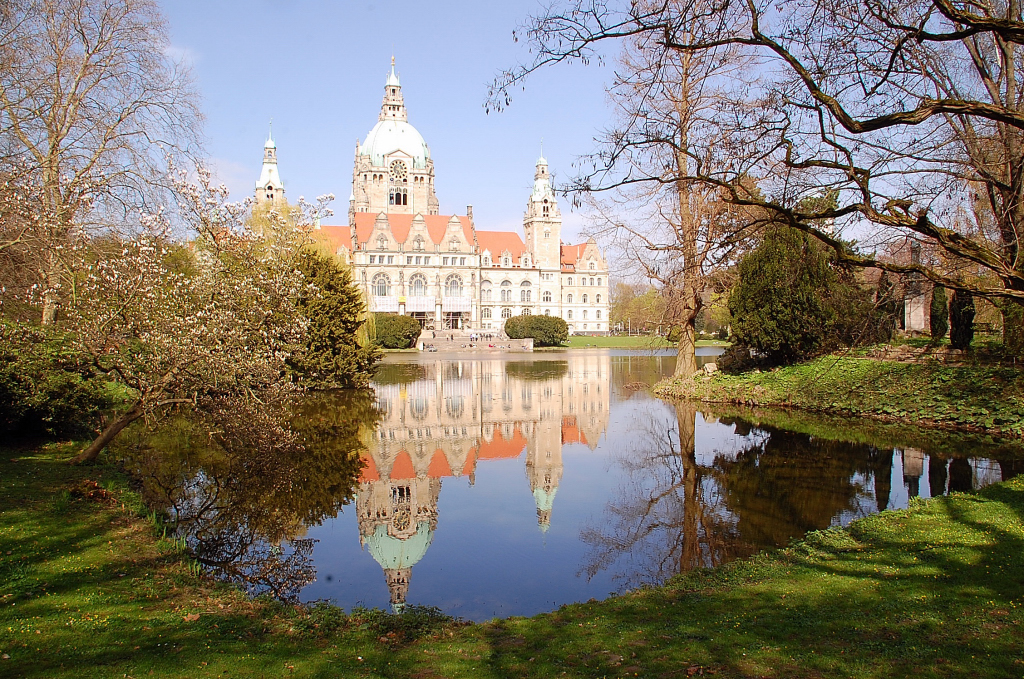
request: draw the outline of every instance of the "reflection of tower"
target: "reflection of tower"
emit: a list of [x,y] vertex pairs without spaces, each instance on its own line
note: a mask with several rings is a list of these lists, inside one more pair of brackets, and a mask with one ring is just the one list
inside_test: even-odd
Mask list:
[[[403,607],[407,597],[412,567],[422,559],[431,543],[437,520],[437,502],[441,485],[440,479],[427,477],[397,478],[383,478],[371,480],[365,469],[356,502],[361,544],[365,546],[384,571],[390,594],[390,602],[396,611]],[[404,456],[408,460],[407,452],[399,454],[391,470],[394,476],[407,476],[401,468]]]
[[[546,533],[550,527],[551,515],[553,503],[563,471],[560,428],[557,421],[541,421],[537,436],[527,449],[526,472],[537,509],[538,524],[541,530]],[[552,431],[554,435],[549,434],[548,429]]]
[[906,448],[903,453],[903,471],[904,481],[908,489],[908,496],[912,498],[919,495],[920,478],[923,474],[924,454],[920,449],[910,448]]

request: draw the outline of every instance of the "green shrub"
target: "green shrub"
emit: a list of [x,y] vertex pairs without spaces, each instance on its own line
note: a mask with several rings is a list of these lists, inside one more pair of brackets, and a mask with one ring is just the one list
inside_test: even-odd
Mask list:
[[976,311],[973,297],[971,293],[958,290],[954,290],[950,304],[949,314],[950,318],[950,345],[956,349],[965,350],[969,348],[973,340],[973,325]]
[[947,298],[944,287],[937,285],[934,288],[930,305],[930,331],[933,342],[938,342],[941,338],[945,337],[949,329],[949,314]]
[[93,369],[88,357],[73,351],[66,335],[56,330],[24,324],[0,321],[0,430],[16,435],[79,436],[94,434],[99,425],[102,411],[113,405],[113,399],[104,380]]
[[421,329],[418,321],[412,317],[383,313],[374,313],[375,327],[375,341],[379,346],[390,349],[404,349],[412,346],[420,334]]
[[851,272],[835,264],[833,255],[823,246],[798,230],[777,227],[766,232],[762,243],[742,260],[739,266],[739,279],[729,298],[729,307],[732,317],[732,336],[739,345],[753,349],[769,363],[784,364],[805,359],[843,345],[873,339],[874,335],[869,293],[858,284]]
[[294,375],[308,386],[315,389],[349,388],[365,386],[372,375],[374,365],[381,356],[376,346],[360,346],[358,334],[364,318],[364,305],[358,289],[352,284],[350,270],[331,259],[314,251],[302,252],[298,265],[310,287],[297,305],[309,321],[304,348],[288,361]]
[[535,346],[559,346],[568,339],[568,326],[565,320],[554,316],[534,315],[512,317],[506,320],[504,326],[505,333],[512,339],[533,338]]

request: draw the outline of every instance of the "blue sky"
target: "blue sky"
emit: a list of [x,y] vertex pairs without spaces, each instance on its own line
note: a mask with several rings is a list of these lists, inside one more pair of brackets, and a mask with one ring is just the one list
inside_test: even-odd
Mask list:
[[[345,223],[356,139],[363,139],[376,122],[391,55],[395,55],[411,122],[427,140],[435,162],[436,186],[442,214],[462,213],[472,203],[478,229],[519,230],[541,143],[555,177],[572,175],[575,158],[594,149],[593,137],[607,124],[609,113],[603,89],[611,69],[597,65],[559,66],[540,72],[528,81],[526,90],[515,92],[513,106],[504,112],[486,114],[483,107],[488,85],[499,70],[529,58],[527,46],[512,40],[512,30],[542,8],[536,0],[413,2],[406,1],[218,0],[160,0],[168,21],[174,51],[190,61],[202,96],[208,155],[219,176],[237,199],[251,194],[259,172],[268,121],[272,118],[281,174],[290,200],[328,193],[336,194],[334,223]],[[586,219],[563,202],[564,241],[577,241]]]

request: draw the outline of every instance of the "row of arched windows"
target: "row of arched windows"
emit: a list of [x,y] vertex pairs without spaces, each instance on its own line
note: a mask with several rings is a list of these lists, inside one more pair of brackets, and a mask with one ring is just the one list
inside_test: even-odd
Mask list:
[[[372,294],[376,296],[389,296],[391,292],[391,282],[388,274],[380,273],[373,277],[371,288]],[[461,297],[463,293],[463,282],[461,276],[452,273],[445,279],[445,295],[451,297]],[[414,274],[409,281],[410,296],[427,296],[428,282],[426,276],[419,274]]]
[[[581,303],[585,304],[589,303],[589,294],[583,294],[581,298]],[[573,303],[574,298],[573,294],[569,293],[566,297],[566,303]],[[600,304],[602,300],[602,295],[599,294],[595,296],[595,303]]]

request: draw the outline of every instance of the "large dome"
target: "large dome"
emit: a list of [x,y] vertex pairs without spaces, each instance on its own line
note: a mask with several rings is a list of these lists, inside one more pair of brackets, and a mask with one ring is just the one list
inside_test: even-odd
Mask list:
[[420,133],[408,122],[397,120],[383,120],[378,122],[368,134],[364,143],[360,149],[360,155],[370,157],[372,166],[381,167],[385,166],[384,157],[396,151],[401,151],[412,157],[413,167],[424,168],[430,156],[429,148]]
[[416,533],[404,540],[388,535],[386,526],[381,524],[376,526],[373,534],[366,539],[368,550],[375,560],[385,569],[398,569],[409,568],[416,564],[425,554],[432,541],[432,533],[428,521],[418,522]]

